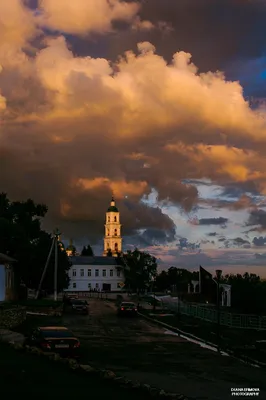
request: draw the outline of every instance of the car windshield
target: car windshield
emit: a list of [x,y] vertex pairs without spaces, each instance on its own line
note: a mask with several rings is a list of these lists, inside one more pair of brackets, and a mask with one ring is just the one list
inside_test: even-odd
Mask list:
[[77,305],[86,305],[86,301],[78,300],[74,300],[73,302],[72,300],[72,304]]
[[67,330],[59,330],[53,329],[55,330],[41,330],[43,336],[49,338],[49,337],[60,338],[68,338],[73,337],[73,333]]

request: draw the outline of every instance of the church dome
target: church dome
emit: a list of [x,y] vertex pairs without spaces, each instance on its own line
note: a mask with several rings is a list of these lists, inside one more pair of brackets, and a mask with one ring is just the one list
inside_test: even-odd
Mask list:
[[115,204],[115,203],[113,196],[109,207],[108,208],[107,212],[119,212],[118,209]]
[[109,206],[108,210],[106,211],[111,212],[118,212],[118,208],[115,206]]

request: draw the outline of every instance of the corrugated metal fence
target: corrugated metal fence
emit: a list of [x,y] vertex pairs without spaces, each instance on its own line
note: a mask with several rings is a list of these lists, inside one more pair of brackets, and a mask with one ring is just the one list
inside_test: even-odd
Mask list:
[[[217,322],[217,312],[215,309],[204,306],[197,305],[193,304],[188,304],[181,302],[178,307],[178,301],[169,301],[165,299],[161,299],[163,306],[169,310],[173,312],[191,316],[210,322],[215,323]],[[241,314],[229,313],[221,311],[220,316],[220,321],[221,325],[228,326],[235,328],[250,329],[261,329],[266,330],[266,316],[262,316]]]

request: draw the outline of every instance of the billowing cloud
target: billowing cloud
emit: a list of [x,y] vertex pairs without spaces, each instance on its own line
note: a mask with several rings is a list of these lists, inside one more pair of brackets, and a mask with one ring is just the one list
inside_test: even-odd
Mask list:
[[[69,44],[68,37],[58,31],[82,34],[91,31],[108,31],[116,19],[135,24],[139,9],[135,2],[97,1],[96,13],[106,12],[103,19],[98,15],[93,19],[84,8],[89,2],[64,2],[59,14],[55,13],[61,1],[42,1],[43,12],[38,14],[25,6],[26,2],[8,1],[0,29],[7,39],[0,43],[0,94],[1,121],[0,130],[0,155],[1,159],[0,186],[13,198],[32,197],[49,205],[48,227],[59,225],[68,236],[86,235],[96,239],[102,235],[104,214],[112,193],[116,197],[123,216],[123,233],[133,234],[139,229],[154,241],[158,240],[158,229],[164,230],[166,238],[160,240],[170,240],[174,227],[173,221],[158,208],[147,205],[142,200],[155,191],[160,204],[177,206],[188,212],[198,203],[198,189],[190,182],[207,179],[221,185],[242,185],[252,181],[260,194],[266,190],[265,170],[266,132],[264,115],[253,111],[243,97],[243,89],[238,82],[227,81],[221,72],[200,73],[192,61],[191,54],[181,50],[174,54],[170,63],[156,52],[154,44],[148,41],[139,42],[135,51],[129,50],[112,62],[104,54],[93,58],[88,50],[86,56],[78,56]],[[223,225],[228,219],[220,218],[199,219],[199,225]],[[45,25],[54,30],[53,34],[37,30],[41,18],[45,18]],[[15,30],[14,22],[22,20],[18,36]],[[244,196],[240,201],[243,208],[250,204]]]
[[53,30],[68,33],[82,35],[89,33],[89,32],[104,33],[112,31],[114,21],[121,21],[133,24],[135,28],[151,29],[154,26],[148,21],[141,21],[137,15],[140,10],[141,5],[137,1],[129,2],[121,0],[56,0],[39,0],[40,9],[39,20],[40,24]]
[[24,5],[23,1],[19,0],[11,0],[7,1],[1,1],[0,4],[0,54],[1,58],[4,54],[4,51],[6,51],[6,57],[12,57],[12,48],[19,48],[25,45],[29,39],[33,38],[37,32],[36,31],[36,22],[32,11]]

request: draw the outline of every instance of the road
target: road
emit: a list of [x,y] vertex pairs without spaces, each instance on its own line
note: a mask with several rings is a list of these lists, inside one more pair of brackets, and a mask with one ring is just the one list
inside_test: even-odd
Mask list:
[[116,309],[113,303],[95,299],[90,299],[90,316],[64,315],[63,322],[80,338],[83,349],[83,361],[93,366],[103,366],[125,376],[129,379],[136,380],[158,387],[171,392],[183,394],[193,399],[225,400],[231,398],[231,387],[260,388],[260,398],[266,398],[265,371],[258,368],[248,366],[230,357],[221,356],[214,352],[187,341],[140,318],[133,319],[117,318]]

